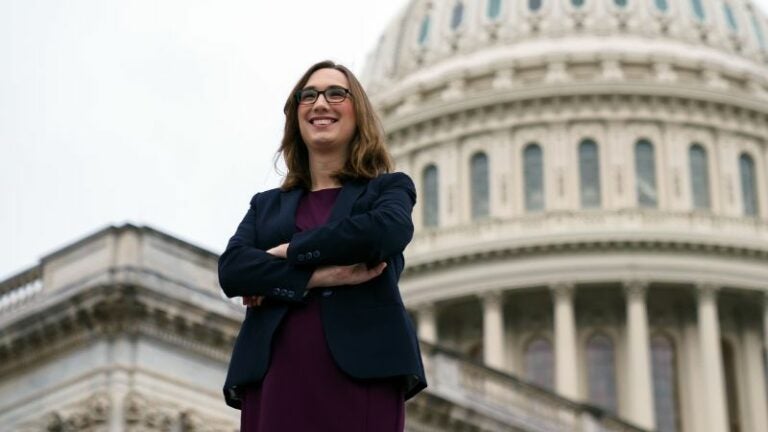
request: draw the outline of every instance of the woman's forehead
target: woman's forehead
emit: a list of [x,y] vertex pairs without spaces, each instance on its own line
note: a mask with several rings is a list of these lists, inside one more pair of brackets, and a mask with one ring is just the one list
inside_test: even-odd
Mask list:
[[349,87],[349,83],[345,74],[338,70],[329,68],[316,70],[310,77],[304,87],[312,87],[321,89],[333,85],[341,86],[347,88]]

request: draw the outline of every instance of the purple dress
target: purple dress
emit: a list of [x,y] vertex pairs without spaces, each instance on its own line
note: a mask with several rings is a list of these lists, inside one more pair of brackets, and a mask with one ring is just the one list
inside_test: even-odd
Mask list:
[[[244,389],[242,399],[241,432],[307,431],[316,432],[402,432],[404,428],[404,392],[395,380],[357,380],[343,373],[335,363],[327,345],[322,325],[319,289],[309,290],[307,304],[290,308],[273,336],[271,358],[269,368],[260,386]],[[296,226],[299,231],[307,230],[323,224],[327,221],[334,203],[341,189],[335,188],[309,192],[302,197],[296,212]]]

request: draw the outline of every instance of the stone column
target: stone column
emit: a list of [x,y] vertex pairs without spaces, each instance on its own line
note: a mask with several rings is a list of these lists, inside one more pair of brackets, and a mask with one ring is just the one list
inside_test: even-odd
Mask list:
[[433,344],[437,342],[437,329],[435,305],[433,304],[427,304],[417,308],[417,316],[418,338],[423,341]]
[[768,417],[766,410],[768,403],[766,399],[766,380],[763,363],[763,341],[762,341],[759,327],[755,328],[756,323],[752,322],[750,327],[744,332],[744,350],[746,373],[751,383],[747,385],[747,401],[750,426],[743,430],[758,431],[768,431]]
[[627,340],[628,348],[627,357],[628,383],[629,391],[627,392],[628,400],[627,415],[629,420],[637,425],[650,430],[655,428],[655,414],[654,409],[649,346],[650,344],[646,302],[647,282],[632,281],[624,284],[626,300]]
[[574,400],[578,400],[578,378],[577,369],[576,328],[573,299],[574,285],[566,283],[552,285],[551,290],[553,295],[555,330],[555,367],[556,391],[560,394]]
[[482,295],[483,315],[483,338],[484,362],[489,366],[493,368],[500,369],[504,369],[504,352],[505,354],[504,339],[503,306],[501,291],[492,291]]
[[765,292],[763,299],[763,342],[764,346],[763,347],[764,351],[768,356],[768,292]]
[[698,317],[699,335],[701,347],[702,373],[701,377],[704,390],[705,409],[701,414],[706,417],[705,423],[708,427],[709,432],[728,432],[728,414],[725,399],[725,391],[721,345],[717,301],[717,288],[710,285],[699,285],[698,290]]

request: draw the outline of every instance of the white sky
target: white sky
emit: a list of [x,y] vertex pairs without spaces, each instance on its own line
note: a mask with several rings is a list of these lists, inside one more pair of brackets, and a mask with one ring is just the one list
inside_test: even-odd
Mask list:
[[[344,63],[359,75],[365,58],[387,23],[408,0],[301,0],[283,1],[243,0],[76,0],[5,0],[0,3],[0,281],[32,265],[43,256],[104,227],[128,222],[152,227],[220,253],[246,210],[252,193],[277,186],[279,177],[273,170],[273,156],[279,142],[283,118],[282,107],[287,93],[309,64],[328,58]],[[768,0],[755,1],[768,13]]]

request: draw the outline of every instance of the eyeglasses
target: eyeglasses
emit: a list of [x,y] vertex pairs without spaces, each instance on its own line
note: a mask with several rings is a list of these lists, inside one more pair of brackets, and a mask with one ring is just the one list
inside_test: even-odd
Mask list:
[[302,89],[296,92],[296,98],[298,103],[302,105],[310,105],[315,103],[321,94],[324,96],[326,101],[330,104],[337,104],[341,103],[351,94],[349,90],[345,88],[337,86],[332,86],[322,91],[311,88]]

